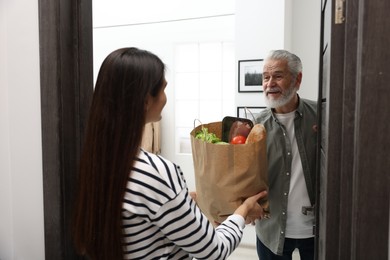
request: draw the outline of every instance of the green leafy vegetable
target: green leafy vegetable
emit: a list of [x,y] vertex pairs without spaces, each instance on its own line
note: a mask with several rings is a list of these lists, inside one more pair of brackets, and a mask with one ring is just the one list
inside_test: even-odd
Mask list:
[[208,128],[202,127],[202,129],[200,131],[196,132],[195,138],[198,139],[202,140],[208,143],[216,143],[220,144],[225,142],[221,142],[220,138],[217,137],[214,133],[210,133],[208,132]]

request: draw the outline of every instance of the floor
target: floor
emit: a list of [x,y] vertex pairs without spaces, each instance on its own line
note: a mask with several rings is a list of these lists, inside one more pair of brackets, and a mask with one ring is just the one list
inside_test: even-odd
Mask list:
[[[256,252],[256,248],[251,246],[242,246],[240,245],[233,253],[228,259],[229,260],[258,260],[258,257]],[[300,260],[299,253],[296,251],[294,251],[293,256],[293,260]]]
[[[238,248],[234,251],[230,257],[228,257],[228,260],[258,260],[258,256],[257,256],[255,239],[256,235],[255,227],[251,225],[246,225],[244,233],[241,242]],[[299,252],[295,251],[293,253],[293,259],[291,260],[300,260]]]

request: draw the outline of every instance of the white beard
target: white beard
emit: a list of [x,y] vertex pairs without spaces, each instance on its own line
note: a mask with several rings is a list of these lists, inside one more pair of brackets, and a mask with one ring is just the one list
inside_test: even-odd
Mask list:
[[282,94],[279,98],[275,99],[271,98],[268,97],[267,93],[264,94],[264,98],[266,106],[272,108],[278,108],[288,104],[295,95],[298,90],[298,87],[294,87],[292,86],[285,91],[287,92],[282,93]]

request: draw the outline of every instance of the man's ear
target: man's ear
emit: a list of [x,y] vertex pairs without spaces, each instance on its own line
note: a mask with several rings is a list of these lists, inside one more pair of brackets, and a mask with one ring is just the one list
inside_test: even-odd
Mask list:
[[302,72],[299,72],[296,78],[296,83],[295,84],[298,90],[299,90],[302,80]]

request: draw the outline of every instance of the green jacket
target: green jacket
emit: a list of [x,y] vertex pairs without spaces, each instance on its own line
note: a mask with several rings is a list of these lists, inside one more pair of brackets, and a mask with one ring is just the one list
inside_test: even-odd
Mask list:
[[[291,144],[284,127],[273,114],[272,110],[268,108],[263,111],[256,120],[256,123],[260,123],[265,126],[267,133],[268,180],[269,182],[269,190],[268,197],[270,205],[271,218],[261,220],[256,222],[256,233],[261,242],[269,248],[274,254],[282,255],[284,244],[287,215],[287,205],[290,181],[291,161]],[[312,206],[315,202],[316,166],[317,118],[317,104],[316,102],[299,98],[299,102],[294,121],[295,132],[298,148],[300,154],[308,193]]]

